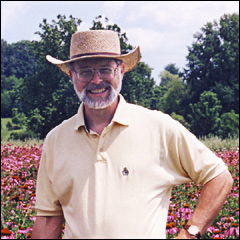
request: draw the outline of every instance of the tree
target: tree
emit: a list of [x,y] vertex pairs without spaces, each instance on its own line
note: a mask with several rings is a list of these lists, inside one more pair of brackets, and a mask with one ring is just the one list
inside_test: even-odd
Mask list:
[[191,127],[191,131],[198,136],[205,136],[210,134],[214,134],[217,132],[219,125],[220,120],[219,115],[220,117],[220,111],[222,107],[217,97],[217,94],[209,91],[205,91],[200,95],[200,99],[198,103],[192,104],[190,104],[191,109],[192,111],[191,115],[189,115]]
[[14,108],[18,108],[21,112],[22,110],[21,104],[19,101],[19,90],[23,80],[22,78],[19,79],[14,76],[16,75],[12,75],[8,77],[4,76],[6,75],[1,75],[1,117],[12,117],[12,109]]
[[239,114],[236,114],[233,110],[230,112],[228,112],[221,115],[220,128],[219,126],[218,134],[223,138],[227,138],[230,136],[239,136]]
[[1,116],[2,118],[11,117],[12,112],[11,111],[12,100],[9,92],[8,91],[4,91],[6,92],[1,93]]
[[27,75],[29,76],[33,74],[36,66],[36,58],[34,54],[33,46],[33,42],[25,40],[16,43],[10,44],[8,44],[5,40],[1,39],[1,75],[5,75],[7,77],[14,75],[19,79],[19,78],[23,78]]
[[17,108],[13,108],[12,111],[12,123],[19,128],[23,128],[25,125],[26,127],[27,119],[24,113],[20,113]]
[[64,60],[69,59],[70,42],[72,34],[77,31],[77,27],[82,21],[71,16],[68,21],[65,16],[57,15],[57,21],[53,20],[50,25],[45,18],[40,25],[41,31],[35,32],[40,36],[41,40],[38,42],[34,42],[35,55],[38,59],[35,73],[31,76],[25,77],[21,90],[22,94],[21,101],[23,105],[24,112],[30,120],[32,115],[39,117],[40,121],[32,128],[34,121],[30,121],[28,125],[28,129],[34,129],[35,133],[39,134],[40,138],[44,138],[49,131],[64,120],[70,117],[76,113],[79,105],[79,101],[75,93],[71,80],[66,76],[56,67],[46,61],[46,55],[49,54],[57,58]]
[[182,79],[178,75],[174,75],[164,70],[164,74],[167,75],[170,80],[169,83],[168,89],[162,98],[162,101],[163,111],[169,114],[173,112],[177,113],[175,114],[185,115],[186,111],[186,107],[185,103],[188,95],[188,91],[187,86],[183,83]]
[[164,95],[167,91],[168,89],[167,87],[158,85],[158,86],[155,85],[153,89],[153,95],[151,99],[151,109],[156,110],[164,111],[162,101],[162,99]]
[[[164,111],[165,113],[170,114],[174,112],[178,115],[182,115],[183,116],[187,114],[187,108],[189,104],[187,104],[188,98],[188,90],[187,86],[183,81],[181,77],[177,74],[173,74],[166,70],[160,73],[161,81],[159,86],[155,87],[153,100],[154,100],[157,111],[158,110]],[[168,69],[175,73],[179,71],[175,68],[175,64],[170,64],[164,69]],[[155,95],[158,91],[159,96]]]
[[168,64],[164,69],[164,70],[169,72],[174,75],[179,75],[180,77],[181,74],[179,68],[175,65],[177,64],[170,63],[172,64]]
[[233,14],[231,15],[225,15],[221,18],[219,23],[215,21],[212,23],[208,22],[200,31],[194,35],[195,41],[192,46],[188,48],[187,67],[184,71],[183,76],[189,87],[191,95],[191,101],[193,104],[199,101],[200,95],[205,91],[211,91],[216,93],[222,104],[222,113],[231,111],[232,109],[237,113],[239,113],[239,38],[239,14]]

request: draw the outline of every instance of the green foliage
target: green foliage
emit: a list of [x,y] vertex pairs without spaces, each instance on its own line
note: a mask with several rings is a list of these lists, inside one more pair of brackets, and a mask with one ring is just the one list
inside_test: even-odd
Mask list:
[[189,53],[187,57],[188,65],[187,63],[188,68],[184,70],[184,79],[188,84],[191,94],[191,103],[196,103],[199,99],[200,95],[205,91],[211,91],[216,92],[220,101],[221,101],[222,107],[221,113],[228,112],[232,110],[239,114],[239,37],[239,14],[233,14],[231,15],[225,15],[220,19],[220,23],[215,22],[213,23],[208,22],[200,31],[194,35],[195,41],[192,46],[188,48]]
[[1,117],[12,117],[12,108],[16,108],[21,109],[21,104],[19,100],[20,87],[23,82],[23,80],[22,78],[18,79],[15,75],[12,75],[8,77],[4,76],[6,75],[1,75]]
[[10,133],[7,127],[8,122],[11,122],[11,118],[1,118],[1,141],[7,141],[9,136],[10,136]]
[[27,131],[23,129],[19,130],[21,131],[15,131],[10,134],[9,140],[16,140],[25,141],[29,139],[32,139],[37,135],[31,131],[27,130]]
[[177,64],[168,64],[164,69],[164,70],[169,72],[174,75],[179,75],[179,77],[181,73],[180,70],[176,65]]
[[6,92],[1,93],[1,117],[11,117],[11,113],[12,101],[10,94],[8,91],[4,91]]
[[19,127],[20,128],[24,128],[22,127],[26,126],[27,122],[27,118],[24,113],[19,113],[17,108],[13,108],[12,111],[12,122],[14,125]]
[[6,125],[6,126],[8,130],[12,130],[13,128],[12,122],[10,121],[8,121]]
[[170,114],[174,112],[178,114],[183,115],[185,114],[185,109],[181,106],[183,106],[187,96],[188,96],[188,91],[187,87],[183,82],[181,78],[177,75],[172,74],[167,71],[165,71],[160,74],[162,78],[162,81],[164,81],[164,84],[161,82],[160,86],[165,86],[167,89],[162,98],[161,101],[162,108],[164,112]]
[[151,99],[153,95],[153,87],[155,82],[154,81],[152,77],[151,79],[151,69],[145,63],[141,62],[140,62],[136,68],[130,72],[126,73],[123,79],[123,83],[121,93],[128,102],[144,106],[148,108],[151,108]]
[[162,102],[161,102],[164,95],[167,91],[168,89],[165,87],[158,85],[160,86],[154,86],[152,99],[151,100],[151,109],[158,110],[164,111],[163,110]]
[[221,136],[223,138],[227,138],[230,136],[235,136],[233,135],[239,136],[239,114],[236,114],[233,109],[231,112],[223,113],[221,116],[220,126],[218,132],[220,137]]
[[191,120],[191,128],[197,136],[206,136],[210,134],[214,134],[215,132],[218,128],[220,120],[219,116],[220,111],[222,107],[215,93],[209,91],[205,91],[200,95],[200,99],[198,103],[192,104],[190,104],[191,109],[192,113],[189,117]]
[[33,42],[29,41],[26,40],[11,44],[8,44],[5,40],[1,39],[1,75],[4,75],[8,77],[14,74],[16,78],[23,78],[27,75],[31,76],[30,75],[34,72],[36,64],[36,58],[33,51]]
[[55,57],[64,60],[69,59],[69,53],[71,37],[77,30],[77,27],[82,21],[71,16],[70,16],[68,21],[65,16],[57,15],[57,21],[53,20],[50,25],[45,18],[40,25],[41,31],[35,32],[40,36],[41,40],[34,43],[35,49],[35,55],[37,56],[38,60],[35,74],[30,77],[26,77],[22,86],[22,92],[21,101],[23,105],[23,108],[29,119],[28,125],[28,129],[34,131],[40,138],[44,138],[51,129],[76,113],[79,105],[79,100],[75,93],[71,80],[66,76],[56,67],[46,61],[46,55],[50,54]]
[[30,115],[28,121],[28,129],[35,133],[39,136],[40,135],[38,131],[39,131],[44,124],[44,120],[45,120],[43,116],[40,114],[40,110],[37,108],[33,110],[31,110]]

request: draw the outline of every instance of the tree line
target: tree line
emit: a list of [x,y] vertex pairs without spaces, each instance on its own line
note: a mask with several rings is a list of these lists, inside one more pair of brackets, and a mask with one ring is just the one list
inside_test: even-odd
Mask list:
[[[128,102],[138,104],[148,108],[162,111],[169,114],[198,136],[215,135],[226,138],[232,135],[239,135],[239,14],[231,14],[222,16],[219,22],[215,21],[206,23],[199,31],[193,35],[194,40],[188,51],[186,67],[181,72],[175,63],[169,63],[159,75],[161,81],[159,85],[151,76],[152,69],[147,63],[140,61],[135,69],[125,74],[121,93]],[[82,20],[71,16],[67,19],[65,15],[60,15],[49,24],[45,18],[39,26],[40,30],[36,32],[40,37],[40,41],[25,41],[9,44],[1,38],[1,117],[13,117],[13,124],[27,127],[27,131],[13,135],[12,138],[20,138],[35,137],[43,139],[51,129],[76,113],[80,103],[73,88],[72,81],[54,66],[46,61],[45,56],[49,54],[63,60],[69,59],[69,52],[71,36],[77,31],[77,27],[81,24]],[[119,36],[122,54],[127,53],[135,48],[128,42],[127,33],[122,33],[120,27],[116,24],[110,25],[107,18],[98,16],[93,21],[91,29],[109,29],[117,32]]]

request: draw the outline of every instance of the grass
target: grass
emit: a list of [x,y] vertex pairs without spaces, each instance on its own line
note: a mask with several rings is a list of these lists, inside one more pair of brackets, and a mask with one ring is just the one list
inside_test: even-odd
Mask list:
[[11,121],[11,118],[1,118],[1,140],[6,141],[7,141],[8,137],[9,138],[12,131],[9,131],[6,126],[9,121]]
[[209,137],[204,137],[200,139],[205,145],[213,151],[221,150],[219,151],[221,151],[225,149],[230,150],[232,148],[239,148],[239,136],[232,136],[226,139],[222,139],[217,136],[211,136]]
[[15,146],[22,146],[22,147],[27,145],[31,146],[35,145],[40,146],[43,142],[43,140],[35,139],[25,139],[24,141],[20,140],[14,140],[10,139],[10,137],[11,133],[16,132],[21,132],[26,130],[24,129],[12,130],[8,130],[6,124],[10,121],[11,123],[11,118],[1,118],[1,142],[2,144],[6,144],[10,143],[14,145]]

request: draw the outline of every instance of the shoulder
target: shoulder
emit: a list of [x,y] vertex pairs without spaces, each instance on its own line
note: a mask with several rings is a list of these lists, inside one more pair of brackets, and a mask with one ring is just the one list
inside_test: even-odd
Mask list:
[[74,128],[76,124],[77,114],[76,114],[70,118],[65,120],[61,123],[52,129],[47,135],[45,139],[45,141],[52,140],[55,138],[60,138],[65,137],[70,134],[70,133],[75,131]]
[[128,111],[131,119],[136,122],[137,121],[148,124],[152,124],[163,127],[174,128],[178,127],[177,128],[181,126],[181,123],[180,123],[172,118],[171,116],[158,110],[152,110],[142,106],[134,104],[128,103],[127,102]]

